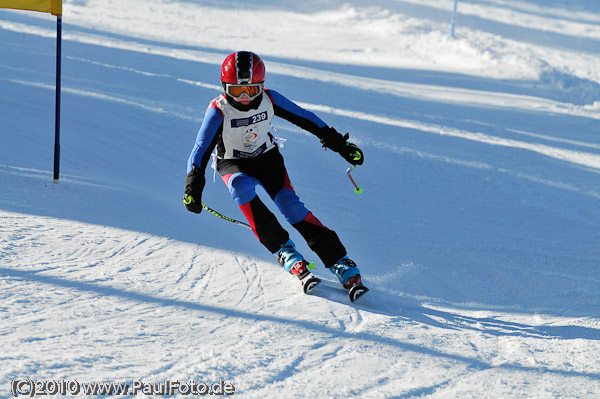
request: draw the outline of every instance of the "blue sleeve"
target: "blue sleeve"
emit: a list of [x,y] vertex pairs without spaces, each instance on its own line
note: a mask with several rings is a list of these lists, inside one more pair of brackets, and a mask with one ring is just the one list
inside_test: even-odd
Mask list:
[[328,125],[314,113],[299,106],[278,92],[268,89],[267,92],[274,105],[275,115],[281,117],[314,134],[319,135],[319,130]]
[[187,172],[189,173],[193,168],[192,164],[195,164],[204,170],[216,142],[217,133],[222,129],[223,117],[217,108],[212,107],[207,110],[201,126],[198,132],[195,144],[187,163]]

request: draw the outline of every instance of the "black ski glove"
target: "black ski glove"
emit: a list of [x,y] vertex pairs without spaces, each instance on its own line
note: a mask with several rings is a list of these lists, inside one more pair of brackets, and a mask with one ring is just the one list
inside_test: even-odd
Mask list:
[[[362,151],[354,144],[346,141],[344,146],[338,153],[348,162],[353,165],[362,165],[364,161],[364,156]],[[349,136],[348,133],[344,137],[346,140]]]
[[204,173],[193,163],[193,169],[186,175],[185,192],[183,198],[183,202],[187,210],[194,213],[201,213],[202,209],[201,199],[203,190],[205,183]]
[[333,128],[325,125],[320,132],[321,138],[321,142],[324,148],[328,148],[338,153],[348,162],[353,165],[362,165],[364,161],[364,156],[362,151],[354,144],[346,141],[349,137],[349,133],[342,135]]

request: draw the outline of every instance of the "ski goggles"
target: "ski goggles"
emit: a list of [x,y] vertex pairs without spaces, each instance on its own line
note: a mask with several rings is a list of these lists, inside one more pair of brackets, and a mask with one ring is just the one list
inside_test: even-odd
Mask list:
[[260,95],[263,90],[263,82],[255,84],[243,84],[239,85],[226,83],[225,88],[226,93],[232,97],[238,99],[244,94],[246,94],[248,98],[253,99]]

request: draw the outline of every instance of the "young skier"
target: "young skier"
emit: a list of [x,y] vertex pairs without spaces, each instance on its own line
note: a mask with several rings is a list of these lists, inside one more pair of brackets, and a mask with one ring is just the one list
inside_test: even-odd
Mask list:
[[227,56],[221,67],[221,80],[224,92],[210,102],[187,164],[187,173],[183,201],[189,211],[199,214],[202,210],[201,198],[205,182],[205,168],[215,147],[217,156],[217,170],[228,188],[233,198],[243,212],[259,241],[272,253],[276,255],[278,262],[285,270],[302,278],[309,274],[305,259],[296,249],[287,232],[255,193],[256,184],[262,185],[286,219],[302,236],[328,269],[336,275],[342,285],[348,289],[361,284],[359,270],[354,262],[349,257],[337,234],[323,225],[304,205],[296,194],[288,176],[283,159],[271,133],[271,122],[274,116],[279,116],[310,132],[319,138],[324,147],[337,152],[352,165],[361,165],[364,159],[362,151],[354,144],[347,142],[349,134],[343,136],[311,112],[300,107],[276,91],[264,88],[265,66],[260,57],[252,52],[240,51]]

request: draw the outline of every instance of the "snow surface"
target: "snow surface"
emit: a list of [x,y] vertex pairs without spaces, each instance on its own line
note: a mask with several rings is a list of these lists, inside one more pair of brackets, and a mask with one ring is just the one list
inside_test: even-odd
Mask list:
[[[9,397],[12,379],[158,383],[166,379],[212,383],[222,380],[235,385],[235,398],[600,398],[600,3],[595,0],[459,0],[455,39],[449,36],[452,0],[312,1],[67,0],[64,4],[61,183],[53,185],[55,18],[41,13],[0,10],[0,309],[0,397]],[[288,139],[283,150],[291,178],[302,200],[327,225],[336,230],[373,290],[354,305],[321,264],[315,271],[325,282],[314,294],[307,297],[249,231],[206,214],[192,215],[181,204],[186,162],[208,101],[219,93],[219,65],[229,52],[242,49],[257,51],[267,63],[267,85],[317,113],[364,149],[367,162],[352,173],[365,192],[357,196],[345,174],[346,164],[336,153],[322,151],[317,138],[280,119],[275,124],[278,135]],[[220,180],[213,184],[210,168],[204,201],[231,217],[243,218]],[[302,253],[315,258],[295,231],[290,230]]]

